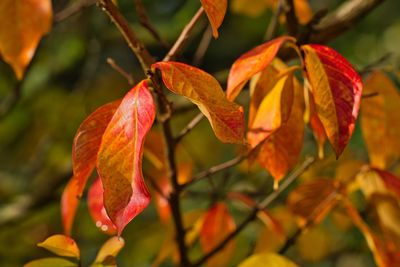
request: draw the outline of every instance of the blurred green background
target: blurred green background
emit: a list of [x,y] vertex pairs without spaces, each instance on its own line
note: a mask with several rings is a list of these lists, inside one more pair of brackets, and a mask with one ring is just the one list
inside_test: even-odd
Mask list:
[[[21,94],[16,106],[0,117],[0,265],[4,267],[19,266],[32,259],[51,255],[35,245],[50,235],[62,232],[59,204],[60,195],[71,174],[71,145],[76,130],[85,117],[99,105],[121,97],[130,87],[124,78],[105,62],[109,56],[132,74],[136,81],[142,79],[143,75],[135,58],[116,29],[102,11],[94,5],[54,25],[51,33],[42,40],[21,88]],[[393,69],[398,69],[400,50],[400,1],[388,0],[346,32],[329,44],[347,58],[358,70],[390,52],[391,56],[387,64]],[[316,229],[323,232],[300,242],[288,251],[287,255],[302,266],[329,267],[362,267],[374,266],[373,259],[361,234],[354,227],[342,231],[328,220]],[[262,42],[272,13],[267,8],[260,16],[251,17],[229,11],[220,31],[220,38],[212,41],[199,67],[216,76],[224,86],[230,65],[239,55]],[[151,266],[165,237],[165,232],[152,205],[128,225],[123,235],[127,244],[118,258],[119,266]],[[199,0],[143,0],[154,25],[167,43],[172,44],[200,5]],[[233,146],[220,144],[214,136],[207,122],[203,121],[198,128],[184,139],[183,148],[195,163],[195,171],[232,158],[238,150]],[[95,257],[97,250],[107,237],[97,229],[88,214],[86,203],[82,200],[74,226],[73,235],[82,250],[83,266],[87,266]],[[260,170],[248,171],[243,168],[236,168],[230,172],[230,177],[222,183],[217,183],[218,190],[223,191],[233,187],[250,189],[264,186],[267,193],[271,188],[271,179],[265,171]],[[139,36],[158,59],[162,59],[167,50],[161,46],[138,23],[132,0],[118,0],[119,7],[126,16]],[[247,255],[255,245],[262,227],[261,223],[254,223],[239,236],[237,250],[232,267]],[[10,67],[0,60],[0,98],[3,108],[13,96],[17,81]],[[180,60],[191,63],[207,23],[204,17],[194,32]],[[367,159],[361,133],[357,130],[346,156],[363,160]],[[209,207],[211,198],[204,196],[184,200],[184,207],[187,211]],[[175,117],[173,123],[175,134],[197,113],[194,108]],[[312,0],[310,5],[314,11],[324,8],[333,9],[343,1],[325,0]],[[315,146],[311,133],[306,131],[304,154],[315,153]],[[75,1],[53,0],[53,9],[56,14]],[[328,158],[322,173],[332,177],[335,163],[332,158]],[[244,217],[247,211],[231,207],[237,221]],[[185,107],[189,104],[181,98],[171,96],[176,107]],[[306,256],[317,247],[324,251],[320,257]],[[204,183],[197,186],[198,190],[209,190],[210,184]],[[197,244],[192,256],[197,258],[200,254]],[[243,96],[239,101],[245,103],[247,98]],[[167,260],[163,266],[173,266]]]

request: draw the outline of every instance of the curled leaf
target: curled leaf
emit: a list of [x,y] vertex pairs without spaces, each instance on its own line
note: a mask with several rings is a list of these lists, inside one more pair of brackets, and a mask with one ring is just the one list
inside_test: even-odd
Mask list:
[[42,36],[50,31],[52,23],[52,9],[51,0],[28,0],[24,1],[6,0],[2,0],[0,4],[0,23],[1,27],[0,34],[0,54],[6,62],[11,65],[18,79],[22,79],[26,68],[32,59],[39,42]]
[[199,69],[182,63],[174,62],[159,62],[151,66],[161,71],[163,81],[167,88],[173,92],[184,96],[198,106],[200,110],[208,119],[218,139],[226,143],[243,143],[244,129],[244,123],[243,108],[236,104],[227,100],[218,81],[213,77],[207,73]]
[[359,109],[362,90],[362,82],[360,77],[347,60],[342,56],[331,48],[320,45],[313,44],[311,45],[305,45],[301,47],[305,54],[305,66],[308,79],[310,83],[316,112],[323,125],[329,141],[335,152],[337,157],[341,154],[351,138],[354,128]]
[[104,192],[104,204],[108,215],[117,228],[118,234],[120,235],[125,226],[149,204],[150,196],[143,179],[142,174],[142,159],[144,138],[151,127],[153,123],[155,115],[155,107],[152,96],[148,88],[147,81],[142,81],[128,92],[123,99],[121,103],[107,127],[103,135],[97,158],[97,170],[103,184]]
[[72,257],[79,259],[80,257],[80,253],[79,249],[77,245],[73,239],[67,236],[61,235],[53,235],[48,238],[44,241],[38,244],[38,246],[46,249],[50,251],[59,256]]
[[[210,208],[204,218],[204,219],[200,234],[200,241],[201,247],[204,253],[208,253],[228,235],[236,229],[235,222],[230,214],[228,209],[224,203],[216,203]],[[234,252],[235,248],[235,243],[236,242],[232,241],[224,247],[220,252],[210,259],[208,260],[207,265],[208,267],[215,266],[215,267],[222,266],[226,266],[229,262]]]
[[96,165],[97,154],[100,146],[102,136],[107,126],[119,105],[121,100],[118,100],[101,106],[88,116],[82,123],[78,129],[73,142],[72,154],[73,176],[64,190],[61,201],[61,205],[63,224],[65,233],[69,236],[71,229],[80,198],[86,185],[87,181]]
[[203,7],[206,13],[212,27],[213,32],[213,36],[218,39],[218,29],[221,25],[225,16],[225,15],[227,8],[227,0],[217,0],[219,1],[211,0],[200,0]]
[[116,232],[116,228],[115,226],[108,216],[104,206],[103,197],[104,192],[102,183],[100,178],[98,176],[91,186],[88,192],[88,206],[90,214],[97,227],[102,231],[110,235],[114,235]]
[[121,237],[111,237],[113,238],[108,239],[102,246],[97,254],[95,261],[95,263],[102,263],[107,260],[108,257],[116,257],[123,247],[124,247],[125,243],[124,239]]
[[283,36],[275,39],[256,47],[249,51],[244,54],[235,61],[231,67],[228,79],[227,94],[228,99],[232,101],[237,97],[244,86],[250,78],[259,72],[263,70],[270,64],[277,54],[282,45],[286,42],[295,42],[295,38],[287,36]]

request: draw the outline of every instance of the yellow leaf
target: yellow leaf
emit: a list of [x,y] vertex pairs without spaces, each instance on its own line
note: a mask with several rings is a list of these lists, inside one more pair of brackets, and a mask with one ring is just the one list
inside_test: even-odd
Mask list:
[[42,258],[44,259],[40,259],[32,261],[24,265],[24,267],[78,267],[78,264],[72,262],[68,260],[61,258]]
[[38,244],[38,246],[46,249],[50,251],[59,256],[72,257],[79,259],[80,255],[80,253],[79,249],[77,245],[73,239],[67,236],[61,235],[53,235],[48,238],[44,241]]
[[263,266],[270,267],[268,266],[275,267],[298,267],[296,264],[284,257],[277,254],[271,253],[264,253],[262,254],[256,254],[251,256],[238,265],[238,267],[259,267]]
[[109,239],[102,245],[102,246],[97,254],[95,261],[95,263],[101,263],[106,260],[108,256],[116,257],[117,255],[124,246],[125,244],[124,239],[121,237],[113,237]]

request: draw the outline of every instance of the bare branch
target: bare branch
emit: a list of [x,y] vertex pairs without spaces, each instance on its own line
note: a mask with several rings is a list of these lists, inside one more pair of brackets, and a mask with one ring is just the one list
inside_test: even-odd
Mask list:
[[119,73],[128,81],[129,85],[133,86],[135,83],[134,79],[133,79],[132,75],[131,75],[120,66],[111,58],[107,58],[107,63],[115,70]]
[[265,40],[269,40],[273,39],[277,32],[279,25],[279,18],[283,11],[284,7],[284,1],[286,0],[279,0],[279,1],[274,13],[273,14],[270,22],[268,26],[267,31],[264,38]]
[[188,134],[197,124],[201,122],[204,117],[203,113],[200,113],[190,121],[187,125],[179,134],[175,139],[175,142],[176,144],[180,142],[182,138]]
[[194,55],[193,60],[193,64],[194,66],[198,66],[201,65],[202,62],[212,39],[212,30],[210,26],[208,26],[204,33],[197,49]]
[[198,21],[202,16],[204,12],[204,11],[203,7],[200,7],[196,14],[195,14],[191,20],[184,28],[177,40],[172,47],[163,60],[164,61],[169,61],[175,58],[176,56],[183,47],[185,44],[190,34],[194,28],[194,27]]
[[84,9],[93,5],[98,1],[96,0],[80,0],[82,1],[78,1],[74,2],[63,10],[55,14],[54,19],[55,22],[60,22],[76,14],[81,12]]
[[294,1],[292,0],[284,0],[284,5],[283,7],[286,18],[286,24],[287,30],[289,35],[294,36],[296,36],[298,29],[299,23],[295,13]]

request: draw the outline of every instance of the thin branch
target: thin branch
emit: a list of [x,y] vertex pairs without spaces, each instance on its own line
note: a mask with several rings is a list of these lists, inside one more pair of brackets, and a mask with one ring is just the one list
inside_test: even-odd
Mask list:
[[107,58],[107,63],[116,71],[120,74],[127,80],[129,85],[133,86],[135,83],[134,78],[125,70],[120,66],[111,58]]
[[281,193],[291,185],[301,174],[305,172],[310,165],[314,162],[314,158],[310,157],[303,162],[299,168],[287,177],[278,189],[273,192],[258,205],[255,206],[251,212],[238,226],[235,231],[231,233],[213,249],[192,265],[192,267],[196,267],[200,266],[206,262],[210,258],[220,251],[244,229],[245,229],[248,224],[255,220],[259,211],[264,209],[268,207],[271,203],[279,197]]
[[376,60],[372,62],[367,65],[362,69],[357,72],[362,76],[365,76],[370,73],[370,72],[375,70],[391,58],[392,54],[393,53],[387,53],[385,54]]
[[54,15],[54,21],[58,23],[72,16],[81,12],[82,10],[95,4],[97,0],[82,0],[80,1],[76,1],[64,9]]
[[204,12],[204,11],[203,7],[200,7],[196,14],[195,14],[191,20],[184,28],[177,40],[174,44],[163,60],[164,61],[169,61],[175,58],[177,54],[178,54],[185,44],[190,34],[199,20],[202,16]]
[[175,142],[176,144],[180,142],[182,138],[188,134],[196,125],[202,121],[204,117],[203,113],[200,113],[195,117],[187,124],[185,128],[184,127],[175,139]]
[[161,36],[156,29],[152,24],[150,19],[143,4],[142,0],[134,0],[135,9],[138,16],[139,21],[142,26],[149,31],[149,32],[154,38],[156,40],[164,47],[167,48],[168,44],[163,40]]
[[294,0],[284,0],[284,5],[283,7],[286,18],[286,23],[287,31],[289,35],[294,36],[297,34],[299,23],[297,18],[295,12]]
[[279,27],[279,18],[283,11],[284,7],[284,1],[286,0],[279,0],[278,4],[272,17],[267,29],[264,39],[268,41],[269,40],[273,39],[275,36]]
[[212,39],[212,31],[211,26],[208,26],[206,30],[204,32],[202,38],[196,51],[193,58],[193,65],[196,66],[202,65],[201,64],[202,62],[210,44]]
[[131,50],[132,50],[138,59],[145,73],[147,73],[150,69],[151,64],[155,61],[149,53],[143,44],[139,40],[136,36],[134,32],[131,28],[128,22],[111,0],[99,0],[98,3],[99,7],[103,9],[120,31]]

